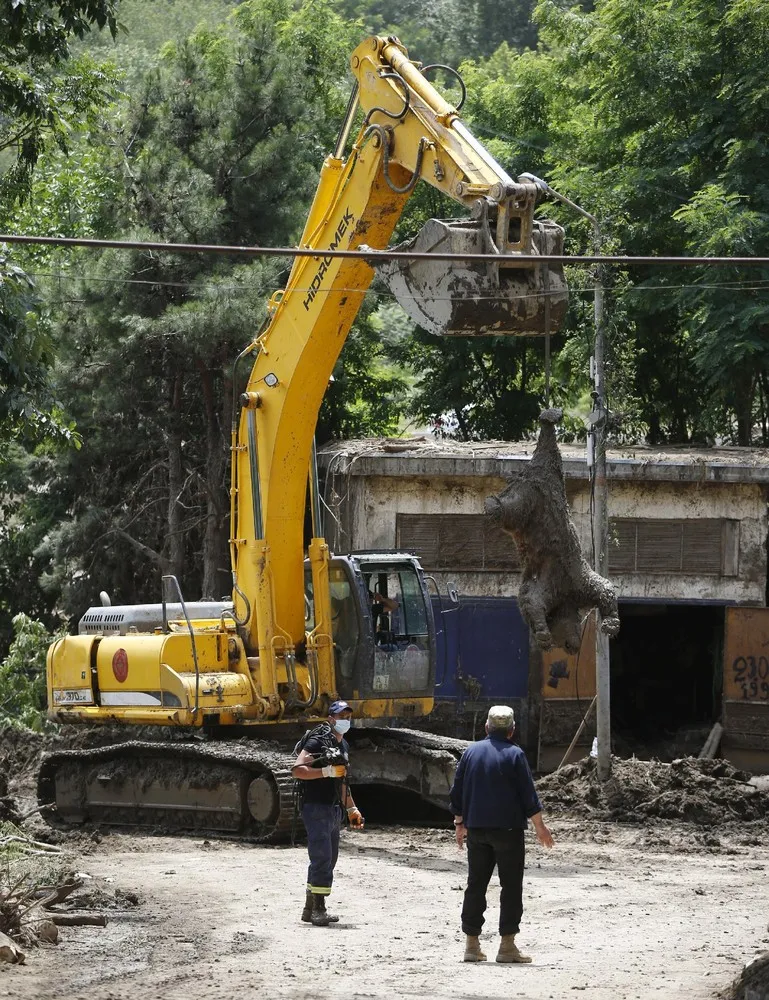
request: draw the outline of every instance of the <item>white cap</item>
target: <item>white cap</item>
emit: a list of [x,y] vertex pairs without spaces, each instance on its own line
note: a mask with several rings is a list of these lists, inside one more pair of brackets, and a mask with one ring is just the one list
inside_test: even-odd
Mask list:
[[490,708],[488,714],[487,723],[490,730],[502,730],[509,731],[515,726],[515,718],[513,708],[503,705],[497,705]]

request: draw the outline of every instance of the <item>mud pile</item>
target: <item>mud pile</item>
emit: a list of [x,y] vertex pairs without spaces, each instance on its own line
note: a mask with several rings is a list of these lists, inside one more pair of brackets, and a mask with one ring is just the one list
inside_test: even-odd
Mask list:
[[59,749],[88,749],[136,739],[169,739],[177,735],[154,727],[88,726],[56,726],[42,734],[22,727],[2,726],[0,730],[0,775],[5,775],[12,790],[33,789],[43,754]]
[[15,779],[35,769],[42,753],[46,748],[46,737],[41,734],[27,729],[7,726],[0,728],[0,774],[4,775],[8,780]]
[[0,769],[0,823],[5,822],[18,823],[20,820],[17,804],[13,798],[9,795],[8,782],[5,773]]
[[702,825],[721,825],[736,821],[747,822],[769,818],[769,794],[749,783],[751,775],[735,768],[724,760],[702,760],[684,757],[669,764],[657,761],[625,760],[613,758],[611,778],[604,784],[598,780],[595,760],[589,757],[578,763],[566,766],[540,780],[537,785],[544,809],[551,815],[593,818],[638,824],[651,819],[677,820]]

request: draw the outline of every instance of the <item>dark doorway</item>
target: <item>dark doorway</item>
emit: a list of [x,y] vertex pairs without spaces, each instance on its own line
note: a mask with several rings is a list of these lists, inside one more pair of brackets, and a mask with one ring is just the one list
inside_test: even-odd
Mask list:
[[352,789],[355,801],[363,814],[367,822],[384,825],[398,825],[436,827],[451,826],[451,815],[449,811],[422,799],[419,794],[403,788],[378,785],[356,785],[353,781]]
[[612,734],[615,751],[623,755],[629,752],[670,758],[698,752],[712,724],[719,718],[721,710],[721,668],[724,610],[722,606],[640,604],[621,603],[621,633],[611,644],[611,692]]

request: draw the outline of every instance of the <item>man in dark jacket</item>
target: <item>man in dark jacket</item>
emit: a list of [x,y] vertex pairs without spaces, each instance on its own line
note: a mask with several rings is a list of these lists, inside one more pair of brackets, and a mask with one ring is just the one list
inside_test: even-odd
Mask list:
[[328,721],[310,732],[304,741],[298,745],[301,749],[292,768],[292,775],[302,783],[303,798],[302,819],[307,832],[309,861],[305,904],[301,919],[316,926],[325,926],[339,920],[326,912],[325,900],[331,891],[334,870],[338,856],[341,821],[345,810],[351,827],[361,829],[364,824],[362,815],[355,805],[346,779],[349,762],[349,747],[344,737],[350,726],[352,710],[346,701],[334,701],[329,708]]
[[487,739],[472,744],[466,749],[458,765],[450,796],[458,847],[462,848],[466,839],[468,854],[468,879],[462,911],[462,929],[466,936],[465,962],[486,961],[479,942],[486,906],[486,891],[496,865],[501,885],[499,930],[502,941],[495,961],[503,963],[527,963],[532,959],[519,951],[515,943],[523,910],[522,890],[525,855],[525,833],[528,818],[532,820],[539,843],[549,848],[553,846],[553,839],[542,818],[540,803],[525,755],[512,741],[515,725],[513,710],[505,705],[490,708],[486,725]]

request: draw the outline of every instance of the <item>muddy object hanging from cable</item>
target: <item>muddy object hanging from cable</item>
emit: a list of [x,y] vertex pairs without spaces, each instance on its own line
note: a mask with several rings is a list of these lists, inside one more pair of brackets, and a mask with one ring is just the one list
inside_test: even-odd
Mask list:
[[492,233],[486,200],[480,202],[474,218],[442,220],[429,219],[414,239],[390,249],[412,253],[496,254],[499,260],[450,262],[425,258],[371,261],[377,274],[387,285],[401,306],[416,323],[431,333],[444,336],[541,335],[556,331],[564,318],[568,302],[568,292],[562,265],[537,263],[538,255],[558,255],[563,253],[564,230],[552,221],[531,219],[527,212],[513,213],[505,222],[505,246],[500,252],[498,232]]
[[562,417],[562,409],[552,408],[540,413],[540,432],[533,458],[523,469],[512,477],[504,491],[485,500],[485,512],[515,540],[523,567],[522,580],[518,596],[519,609],[541,649],[562,648],[571,653],[578,653],[581,643],[581,623],[583,612],[596,607],[601,615],[601,631],[610,636],[618,634],[620,624],[615,590],[611,582],[591,569],[584,557],[567,503],[562,462],[556,439],[555,427]]

